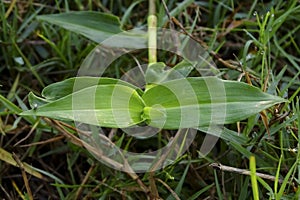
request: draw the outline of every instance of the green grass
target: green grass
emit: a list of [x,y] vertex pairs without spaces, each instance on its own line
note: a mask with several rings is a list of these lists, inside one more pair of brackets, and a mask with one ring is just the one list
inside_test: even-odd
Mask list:
[[[29,107],[27,94],[31,91],[38,95],[46,85],[75,76],[81,63],[96,44],[81,36],[51,24],[41,22],[36,19],[37,15],[66,12],[72,10],[95,10],[119,16],[124,29],[146,26],[148,1],[110,1],[88,1],[41,1],[37,3],[30,1],[0,1],[0,10],[0,149],[6,156],[0,155],[0,197],[6,199],[30,199],[30,189],[35,199],[145,199],[157,196],[163,199],[254,199],[255,195],[262,199],[299,199],[300,157],[299,147],[300,123],[299,91],[300,83],[300,9],[298,1],[257,1],[242,3],[238,1],[195,1],[185,0],[180,3],[170,0],[166,2],[169,11],[189,33],[206,44],[209,50],[219,54],[214,60],[221,72],[219,76],[224,79],[248,82],[245,75],[249,74],[252,84],[271,94],[283,97],[290,102],[273,107],[266,111],[269,122],[269,134],[259,114],[237,124],[231,124],[225,127],[245,141],[241,146],[232,140],[220,139],[215,147],[206,157],[202,157],[199,152],[205,134],[199,132],[189,150],[171,165],[154,173],[130,174],[112,169],[95,159],[78,141],[77,134],[71,127],[63,128],[53,122],[43,119],[39,121],[33,117],[21,117],[17,114]],[[173,133],[167,130],[153,139],[146,140],[141,144],[120,131],[105,129],[105,134],[114,133],[112,139],[118,145],[137,152],[153,149],[167,144]],[[121,58],[113,63],[106,76],[119,77],[131,66],[136,66],[132,56],[144,61],[148,58],[146,52],[135,52],[130,56]],[[250,170],[274,176],[275,181],[254,177],[226,171],[220,171],[208,166],[213,162],[241,169]],[[157,1],[158,25],[168,27],[166,13],[160,2]],[[28,168],[17,165],[13,153],[21,161],[33,167],[36,174],[28,173]],[[157,56],[159,60],[174,64],[174,59],[171,54],[167,59],[164,54]],[[255,166],[251,166],[250,158],[255,157]],[[179,26],[175,24],[175,29],[180,30]],[[25,187],[26,181],[31,189]]]

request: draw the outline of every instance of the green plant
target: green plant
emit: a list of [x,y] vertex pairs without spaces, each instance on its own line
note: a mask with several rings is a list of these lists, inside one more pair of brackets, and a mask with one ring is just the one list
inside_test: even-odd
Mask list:
[[[128,128],[136,126],[145,125],[156,128],[174,130],[186,128],[194,128],[222,138],[230,138],[227,131],[218,134],[208,127],[212,126],[228,124],[243,120],[279,103],[286,102],[283,98],[264,93],[259,89],[247,84],[235,81],[224,81],[214,76],[210,77],[188,77],[191,72],[199,63],[192,61],[187,58],[170,69],[166,69],[166,64],[162,62],[157,62],[156,49],[156,18],[151,14],[148,21],[149,27],[149,64],[145,72],[144,77],[146,83],[144,91],[136,86],[118,79],[108,78],[82,77],[72,78],[47,86],[42,93],[43,99],[30,92],[29,99],[32,110],[21,113],[22,116],[41,116],[68,121],[74,121],[97,126],[113,128]],[[132,33],[121,32],[117,20],[112,16],[91,12],[73,12],[68,13],[46,16],[40,18],[77,32],[98,42],[118,33],[117,39],[124,37],[133,42],[141,38]],[[101,20],[109,26],[113,31],[107,32],[106,29],[90,30],[96,20]],[[90,23],[76,23],[80,17],[88,18]],[[123,43],[112,43],[120,45],[116,47],[123,47]],[[201,62],[205,63],[208,58],[204,57]]]
[[[237,122],[258,113],[262,110],[266,109],[271,106],[285,101],[284,99],[261,92],[259,89],[244,83],[229,81],[223,81],[215,77],[178,79],[156,84],[144,92],[135,86],[117,79],[85,77],[66,79],[68,80],[50,85],[44,89],[43,94],[44,99],[37,97],[31,92],[30,99],[32,110],[21,113],[21,115],[34,115],[47,117],[64,120],[75,120],[85,123],[104,127],[121,128],[129,127],[135,125],[145,122],[151,126],[159,128],[171,129],[188,128],[198,128],[208,126],[212,121],[218,124],[225,124]],[[219,90],[220,85],[224,85],[226,97],[226,103],[223,96],[219,96],[219,99],[211,99],[211,92]],[[211,118],[212,108],[222,109],[225,105],[226,114],[224,120],[222,115]],[[73,92],[75,79],[77,79],[79,85],[85,86]],[[95,112],[98,120],[96,123],[90,122],[88,116],[92,116]],[[181,119],[181,113],[188,113],[193,117]],[[199,120],[190,120],[196,115],[204,113]],[[95,97],[95,104],[91,104],[94,100],[89,101],[86,97]],[[197,99],[194,102],[190,99],[196,95]],[[151,65],[150,69],[157,66]]]
[[[95,160],[93,151],[88,151],[82,146],[84,133],[79,128],[77,133],[71,119],[64,119],[65,123],[34,115],[20,116],[21,112],[27,110],[28,97],[33,110],[39,108],[72,94],[92,87],[81,86],[81,77],[66,79],[75,76],[82,59],[102,40],[117,33],[128,38],[126,45],[115,40],[111,46],[147,48],[147,32],[123,31],[135,27],[143,29],[147,18],[147,1],[104,1],[98,0],[78,1],[13,1],[1,1],[0,19],[1,72],[0,87],[0,155],[0,192],[2,198],[13,199],[49,198],[54,199],[142,199],[150,198],[174,199],[249,199],[253,198],[250,176],[232,171],[217,171],[211,168],[209,163],[221,163],[238,170],[249,169],[249,158],[254,155],[256,162],[256,171],[271,178],[257,177],[257,191],[261,199],[298,199],[300,194],[299,183],[299,95],[299,13],[298,1],[257,1],[249,2],[216,0],[212,1],[201,1],[185,0],[179,3],[173,0],[167,0],[165,8],[160,1],[156,1],[158,22],[158,27],[169,27],[183,32],[206,46],[217,65],[217,76],[222,79],[249,82],[267,93],[288,99],[289,103],[278,104],[267,109],[265,113],[269,123],[265,125],[257,113],[238,123],[227,124],[220,130],[210,130],[209,133],[220,138],[210,153],[203,157],[200,146],[206,138],[207,127],[200,127],[192,144],[183,155],[177,155],[173,164],[155,172],[138,174],[126,173],[110,168]],[[149,79],[146,90],[137,87],[134,82],[121,81],[128,70],[137,65],[136,60],[148,63],[147,51],[141,50],[122,57],[113,63],[103,76],[116,78],[93,78],[94,88],[112,85],[131,91],[137,91],[139,100],[154,85]],[[110,144],[125,150],[140,153],[162,148],[175,138],[176,130],[161,130],[151,138],[139,140],[125,133],[127,129],[103,128],[103,134],[111,140]],[[157,90],[168,82],[177,81],[185,82],[192,78],[186,76],[198,76],[197,70],[192,70],[194,63],[186,59],[180,66],[178,57],[159,51],[157,60],[165,63],[154,63],[158,68],[148,68],[148,72],[157,75],[158,85]],[[109,18],[102,26],[78,27],[75,23],[63,27],[50,13],[60,13],[60,20],[70,20],[69,16],[85,26],[90,10],[98,11],[89,21],[97,25]],[[95,140],[99,147],[96,154],[107,147],[103,142]],[[58,83],[46,87],[43,91],[47,95],[47,99],[38,91],[54,82]],[[161,67],[166,65],[171,67],[179,70],[166,70]],[[46,89],[51,87],[55,88],[53,96]],[[71,83],[74,87],[62,84],[61,80]],[[146,120],[139,125],[143,127],[151,122]],[[161,111],[163,107],[155,106],[152,110]],[[39,19],[50,23],[41,23],[35,18],[37,14]],[[181,151],[182,145],[173,146]],[[101,31],[107,26],[112,30]],[[86,12],[74,13],[75,9]],[[182,136],[182,143],[187,139]],[[84,33],[90,36],[83,37]]]

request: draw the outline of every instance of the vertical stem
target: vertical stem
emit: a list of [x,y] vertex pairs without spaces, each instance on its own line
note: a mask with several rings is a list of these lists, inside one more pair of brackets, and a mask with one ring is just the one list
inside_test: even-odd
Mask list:
[[254,156],[250,156],[249,160],[250,164],[249,163],[250,167],[250,170],[251,182],[253,194],[253,199],[255,200],[259,200],[259,195],[257,182],[256,167],[256,161]]
[[149,0],[149,17],[151,15],[155,15],[156,13],[156,11],[155,0]]
[[149,0],[149,15],[147,21],[148,19],[148,54],[149,64],[157,62],[157,50],[156,52],[157,46],[157,18],[155,14],[156,13],[155,0]]

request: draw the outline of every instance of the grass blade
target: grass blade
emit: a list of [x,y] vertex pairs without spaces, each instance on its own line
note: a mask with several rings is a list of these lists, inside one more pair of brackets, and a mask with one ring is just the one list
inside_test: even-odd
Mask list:
[[[16,105],[10,101],[0,94],[0,102],[8,109],[13,112],[17,114],[20,114],[22,111],[23,110]],[[23,118],[27,121],[32,124],[34,124],[36,120],[35,119],[34,117],[30,116],[24,116]]]
[[193,200],[198,199],[199,196],[203,193],[207,191],[212,187],[214,186],[214,184],[210,184],[212,185],[209,185],[200,190],[194,194],[189,198],[187,199],[189,200]]
[[283,157],[281,154],[279,161],[276,174],[276,181],[274,183],[274,193],[277,193],[278,185],[279,176],[280,174],[281,164]]
[[240,191],[239,198],[237,199],[242,200],[247,199],[248,197],[247,190],[248,192],[249,180],[249,176],[247,176],[247,178],[246,176],[243,184],[241,188],[241,193]]
[[[188,163],[179,182],[178,183],[178,184],[175,189],[176,194],[179,195],[181,194],[182,189],[187,173],[190,166],[190,163]],[[171,200],[175,198],[170,194],[168,198],[167,199],[167,200]]]
[[219,199],[222,200],[223,200],[223,195],[221,191],[221,188],[219,183],[217,173],[215,169],[214,171],[214,177],[215,181],[216,189],[218,196]]
[[278,200],[282,198],[283,195],[287,185],[289,185],[287,184],[292,181],[291,180],[290,178],[292,174],[293,173],[296,166],[297,166],[298,162],[295,162],[291,167],[285,177],[280,188],[279,192],[274,194],[276,195],[276,200],[278,199]]
[[[1,160],[14,166],[18,166],[17,162],[14,159],[12,155],[12,154],[1,148],[0,149],[0,160]],[[40,179],[44,179],[44,177],[38,172],[33,167],[26,163],[23,163],[24,170],[28,173]]]

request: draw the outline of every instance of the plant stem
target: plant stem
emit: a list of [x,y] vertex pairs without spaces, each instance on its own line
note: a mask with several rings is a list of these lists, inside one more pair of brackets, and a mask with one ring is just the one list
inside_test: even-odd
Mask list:
[[256,161],[254,156],[250,156],[249,163],[250,161],[250,170],[251,182],[253,194],[253,199],[255,200],[259,200],[259,195],[257,182],[256,167]]
[[156,13],[155,0],[149,0],[149,15],[147,21],[148,19],[148,54],[149,64],[157,62],[157,50],[156,52],[157,46],[157,18],[155,14]]

